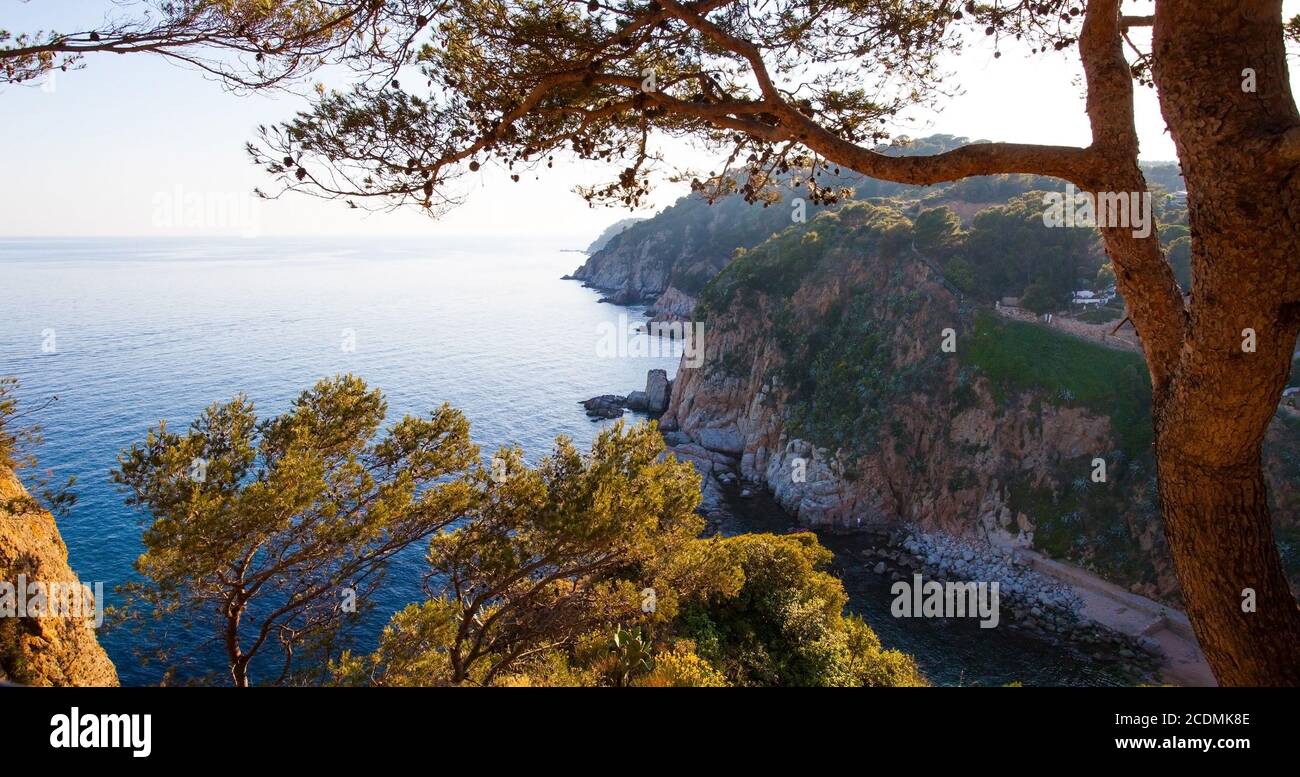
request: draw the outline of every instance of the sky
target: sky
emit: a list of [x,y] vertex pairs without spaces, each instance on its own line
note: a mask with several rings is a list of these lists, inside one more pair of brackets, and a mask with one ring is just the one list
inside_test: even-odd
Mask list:
[[[44,84],[0,87],[0,231],[0,236],[95,236],[200,235],[252,237],[282,235],[475,236],[571,238],[580,248],[607,224],[630,214],[624,210],[590,206],[572,191],[575,184],[608,181],[608,172],[596,164],[558,158],[555,169],[513,184],[502,171],[486,171],[471,179],[467,202],[436,221],[417,212],[363,213],[334,202],[293,195],[269,202],[252,197],[254,187],[273,188],[270,176],[250,162],[243,145],[254,137],[256,127],[286,118],[306,104],[287,93],[236,95],[197,72],[152,55],[89,55],[84,70],[57,74]],[[917,137],[940,132],[997,141],[1087,145],[1091,137],[1084,112],[1080,69],[1075,52],[994,58],[991,48],[981,46],[946,66],[957,73],[963,92],[934,112],[911,112],[893,131]],[[0,29],[87,29],[114,7],[112,0],[0,0]],[[1143,159],[1172,160],[1176,156],[1151,89],[1138,88],[1136,111]],[[647,208],[633,215],[648,216],[685,194],[684,184],[658,186]],[[1125,13],[1150,13],[1152,3],[1126,2]],[[1286,0],[1287,14],[1300,12],[1300,0]]]

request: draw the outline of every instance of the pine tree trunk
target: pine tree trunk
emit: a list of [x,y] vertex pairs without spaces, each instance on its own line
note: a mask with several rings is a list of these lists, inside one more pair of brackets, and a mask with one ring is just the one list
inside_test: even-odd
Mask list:
[[[1187,184],[1194,287],[1176,363],[1162,365],[1155,390],[1157,460],[1166,533],[1191,623],[1217,679],[1224,685],[1300,685],[1300,612],[1290,591],[1273,538],[1266,489],[1261,470],[1261,443],[1285,385],[1300,323],[1300,203],[1294,181],[1298,166],[1280,148],[1300,123],[1291,93],[1281,26],[1281,0],[1163,0],[1157,3],[1153,33],[1153,71],[1163,114],[1176,145]],[[1246,588],[1254,591],[1256,612],[1242,612]]]
[[1179,451],[1161,450],[1158,456],[1159,487],[1165,530],[1190,620],[1203,652],[1221,685],[1300,685],[1300,614],[1281,565],[1270,524],[1267,496],[1258,455],[1235,466],[1200,467]]

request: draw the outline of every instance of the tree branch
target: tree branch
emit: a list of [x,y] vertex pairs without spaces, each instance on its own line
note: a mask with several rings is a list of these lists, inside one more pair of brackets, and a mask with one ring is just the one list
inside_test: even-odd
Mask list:
[[[841,138],[795,108],[783,97],[772,78],[758,48],[752,42],[735,37],[692,9],[672,0],[661,0],[661,4],[672,14],[712,42],[742,57],[749,63],[764,99],[764,106],[779,118],[781,139],[795,140],[824,156],[863,175],[904,184],[927,185],[973,176],[1009,173],[1037,174],[1081,182],[1090,162],[1088,150],[1076,147],[999,143],[973,144],[938,155],[902,157],[884,155]],[[760,137],[775,139],[776,132],[770,131]]]
[[[1134,118],[1132,73],[1123,51],[1122,27],[1119,12],[1120,0],[1089,0],[1079,43],[1087,85],[1087,110],[1093,133],[1092,166],[1083,185],[1089,192],[1135,193],[1149,197],[1146,182],[1137,161],[1139,151]],[[1136,237],[1132,225],[1102,226],[1101,232],[1116,272],[1117,285],[1126,300],[1129,316],[1141,338],[1156,395],[1166,391],[1176,369],[1186,332],[1187,318],[1180,289],[1160,245],[1154,222],[1147,237]]]

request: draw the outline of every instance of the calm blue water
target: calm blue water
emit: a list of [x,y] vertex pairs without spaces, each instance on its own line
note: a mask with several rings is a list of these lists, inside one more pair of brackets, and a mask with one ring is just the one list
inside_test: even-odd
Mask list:
[[[386,392],[391,419],[450,403],[464,412],[485,455],[501,445],[518,443],[534,461],[547,453],[556,435],[566,434],[585,447],[602,425],[590,422],[577,402],[593,395],[642,388],[648,368],[676,370],[676,358],[595,358],[600,322],[616,322],[627,310],[599,303],[597,293],[560,278],[584,259],[560,245],[448,244],[428,239],[330,240],[287,239],[232,240],[150,239],[0,240],[4,309],[0,316],[0,373],[19,376],[25,403],[57,395],[57,403],[34,419],[46,429],[40,460],[60,477],[76,475],[78,504],[60,523],[73,566],[84,581],[103,581],[107,590],[125,581],[140,550],[140,516],[124,507],[121,493],[107,479],[118,454],[161,418],[183,427],[206,405],[245,391],[265,416],[282,411],[293,397],[322,377],[350,371]],[[408,602],[422,599],[423,548],[415,548],[390,573],[375,607],[379,625]],[[131,650],[132,633],[114,629],[103,638],[125,684],[157,682],[156,672],[140,667]],[[355,352],[342,349],[344,330],[355,332]],[[56,352],[41,351],[52,329]]]

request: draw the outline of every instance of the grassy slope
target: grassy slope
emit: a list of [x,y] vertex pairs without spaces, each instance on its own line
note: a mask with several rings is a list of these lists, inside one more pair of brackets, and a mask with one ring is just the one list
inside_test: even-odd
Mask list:
[[1131,457],[1149,454],[1152,439],[1150,379],[1144,361],[1139,354],[1112,349],[1037,325],[1002,319],[986,310],[975,315],[972,343],[959,351],[969,364],[977,368],[989,378],[999,399],[1021,391],[1040,391],[1064,405],[1085,407],[1099,414],[1110,416],[1124,452]]

